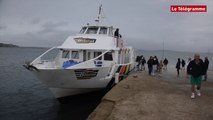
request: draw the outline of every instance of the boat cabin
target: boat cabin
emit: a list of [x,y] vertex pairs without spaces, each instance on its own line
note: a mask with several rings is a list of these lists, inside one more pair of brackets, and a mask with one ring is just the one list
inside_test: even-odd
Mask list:
[[49,68],[66,68],[82,63],[86,62],[91,64],[93,64],[87,61],[101,63],[101,66],[100,66],[95,63],[92,63],[97,67],[98,67],[110,66],[115,63],[122,64],[128,63],[130,59],[128,56],[129,56],[129,49],[123,47],[123,41],[121,38],[117,38],[113,36],[113,27],[111,26],[83,26],[79,33],[77,35],[68,37],[62,45],[58,47],[58,51],[53,63],[52,62],[49,66],[48,64]]

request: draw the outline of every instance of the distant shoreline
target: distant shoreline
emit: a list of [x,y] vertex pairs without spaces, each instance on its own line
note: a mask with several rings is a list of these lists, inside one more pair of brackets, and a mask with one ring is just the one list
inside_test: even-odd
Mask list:
[[7,47],[11,48],[9,47],[14,48],[36,48],[49,49],[51,47],[44,47],[30,46],[20,46],[12,44],[0,43],[0,48],[3,47]]
[[0,47],[20,47],[17,45],[9,44],[1,43],[0,42]]

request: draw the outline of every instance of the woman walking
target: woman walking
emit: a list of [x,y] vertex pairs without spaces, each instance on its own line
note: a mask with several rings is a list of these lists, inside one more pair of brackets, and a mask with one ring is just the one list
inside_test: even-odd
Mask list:
[[178,60],[176,64],[177,74],[178,78],[180,73],[181,63],[180,58],[178,58]]

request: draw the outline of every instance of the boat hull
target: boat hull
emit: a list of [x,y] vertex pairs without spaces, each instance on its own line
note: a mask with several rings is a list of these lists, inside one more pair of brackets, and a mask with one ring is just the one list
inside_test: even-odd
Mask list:
[[101,68],[97,68],[77,69],[63,69],[49,70],[45,70],[33,71],[33,72],[37,77],[40,80],[50,88],[56,98],[72,95],[80,94],[84,93],[98,90],[106,87],[112,78],[108,77],[107,78],[109,69],[108,67],[103,67]]
[[101,90],[103,89],[95,88],[82,88],[76,89],[78,88],[73,89],[69,88],[70,89],[58,88],[49,88],[53,94],[56,98],[61,98],[62,97],[76,95],[86,93],[96,91]]
[[44,83],[49,87],[58,88],[66,88],[64,89],[73,88],[104,88],[109,81],[109,79],[104,78],[107,76],[108,70],[110,68],[88,68],[86,69],[64,69],[46,70],[41,70],[32,72],[38,77],[39,81],[40,80]]
[[[56,98],[74,95],[79,94],[100,90],[104,88],[109,87],[108,85],[111,83],[114,84],[114,82],[109,82],[114,78],[114,74],[113,76],[109,76],[109,75],[111,68],[109,67],[96,67],[98,68],[94,68],[74,69],[41,69],[38,71],[33,71],[33,72],[37,77],[40,80],[49,87],[52,92]],[[114,71],[118,73],[119,73],[119,81],[120,81],[125,78],[126,78],[132,68],[131,64],[127,64],[123,65],[120,65],[116,66]]]

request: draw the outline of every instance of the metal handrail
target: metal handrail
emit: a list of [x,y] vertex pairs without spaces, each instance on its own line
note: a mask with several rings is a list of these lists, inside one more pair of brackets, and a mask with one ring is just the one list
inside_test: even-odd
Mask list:
[[43,56],[52,50],[56,48],[56,46],[55,46],[51,48],[46,51],[34,60],[30,63],[30,65],[34,65],[32,64],[35,63],[37,61]]

